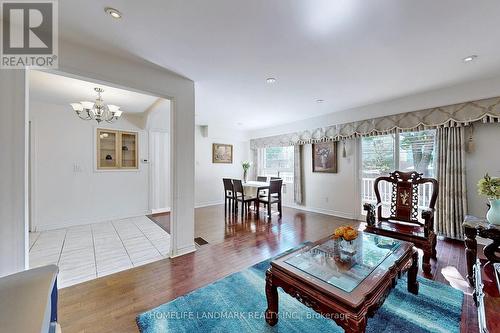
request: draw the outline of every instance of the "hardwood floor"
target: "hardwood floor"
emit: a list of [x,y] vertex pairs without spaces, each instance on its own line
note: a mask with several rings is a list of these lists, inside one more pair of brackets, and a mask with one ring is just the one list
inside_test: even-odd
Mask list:
[[168,233],[170,234],[170,214],[171,213],[168,212],[164,213],[160,213],[146,216],[150,219],[162,228]]
[[[252,214],[242,222],[240,218],[229,215],[225,219],[223,206],[212,206],[198,209],[195,213],[195,236],[204,238],[209,244],[199,247],[196,252],[173,259],[167,259],[60,290],[59,311],[59,319],[63,332],[138,332],[135,320],[136,315],[235,272],[239,271],[308,240],[316,240],[331,234],[336,227],[342,224],[358,226],[360,222],[320,214],[285,208],[281,221],[275,215],[269,224],[262,215],[258,221]],[[470,292],[465,284],[465,264],[462,242],[440,241],[438,243],[438,262],[433,262],[432,279]],[[461,323],[463,332],[477,332],[476,312],[470,296],[466,295]],[[151,217],[164,223],[169,217]]]

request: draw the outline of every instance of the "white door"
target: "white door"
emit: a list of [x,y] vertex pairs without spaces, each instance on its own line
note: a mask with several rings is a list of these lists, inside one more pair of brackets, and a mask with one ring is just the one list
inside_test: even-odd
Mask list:
[[169,133],[164,131],[150,131],[149,135],[150,149],[150,201],[150,208],[154,214],[155,213],[170,211],[170,165],[169,156],[170,152],[169,137]]

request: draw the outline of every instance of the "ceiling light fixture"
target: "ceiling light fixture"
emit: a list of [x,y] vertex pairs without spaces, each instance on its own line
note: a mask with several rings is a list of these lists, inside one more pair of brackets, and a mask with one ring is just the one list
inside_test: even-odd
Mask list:
[[326,102],[322,99],[318,99],[317,98],[316,103],[321,103],[319,104]]
[[276,78],[270,77],[271,78],[267,78],[266,81],[268,84],[272,84],[276,82],[277,81]]
[[101,88],[94,88],[98,95],[98,96],[95,102],[83,101],[79,103],[72,103],[70,104],[80,119],[85,120],[90,120],[94,119],[98,124],[103,121],[110,123],[112,123],[119,119],[123,111],[119,110],[120,107],[115,105],[108,105],[104,104],[101,94],[105,91]]
[[471,55],[469,56],[468,56],[464,58],[463,57],[463,62],[468,63],[468,62],[472,62],[474,60],[479,56],[475,55]]
[[122,13],[119,11],[115,9],[110,7],[106,7],[105,10],[106,13],[115,19],[121,19],[122,17]]

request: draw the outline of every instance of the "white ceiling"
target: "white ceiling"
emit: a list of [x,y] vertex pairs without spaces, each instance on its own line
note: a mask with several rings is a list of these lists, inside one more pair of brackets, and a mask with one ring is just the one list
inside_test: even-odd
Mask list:
[[120,109],[126,113],[140,113],[145,111],[159,98],[135,92],[116,88],[81,80],[40,71],[34,70],[30,72],[30,98],[34,100],[50,103],[68,106],[68,110],[72,110],[69,104],[82,101],[95,101],[97,94],[94,90],[96,86],[104,89],[102,96],[105,104],[112,104],[120,106]]
[[[500,31],[498,24],[499,0],[426,0],[412,1],[390,0],[369,1],[363,0],[168,0],[129,1],[121,0],[59,1],[60,36],[85,45],[104,48],[108,51],[135,55],[189,77],[196,82],[196,110],[198,123],[215,123],[243,129],[263,128],[460,83],[500,74]],[[123,19],[115,20],[103,13],[104,6],[112,6],[123,12]],[[461,59],[472,54],[480,55],[476,61],[465,64]],[[276,77],[278,81],[273,86],[265,83],[266,77]],[[321,104],[315,103],[316,98],[326,100]]]

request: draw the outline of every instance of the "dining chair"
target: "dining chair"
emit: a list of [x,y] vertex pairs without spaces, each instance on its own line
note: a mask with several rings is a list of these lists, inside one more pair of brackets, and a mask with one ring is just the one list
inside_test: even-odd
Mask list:
[[279,180],[283,178],[280,177],[270,177],[270,180]]
[[267,182],[267,176],[257,176],[257,181],[262,182]]
[[[272,204],[277,204],[280,219],[282,216],[282,189],[283,179],[275,179],[270,181],[270,185],[268,191],[267,196],[262,196],[258,195],[257,203],[260,208],[260,203],[262,203],[266,206],[267,210],[268,219],[271,219],[271,208]],[[257,209],[257,214],[259,213],[259,209]]]
[[228,208],[228,202],[229,204],[229,210],[231,210],[234,206],[235,200],[234,202],[235,191],[234,193],[234,188],[232,180],[227,178],[223,178],[224,190],[224,194],[225,200],[224,204],[225,212],[225,214]]
[[254,202],[254,208],[257,202],[257,197],[249,196],[245,196],[243,185],[241,180],[235,179],[233,179],[234,196],[235,202],[235,212],[239,211],[238,210],[238,202],[242,203],[241,217],[243,218],[245,212],[249,213],[250,207],[250,203]]

